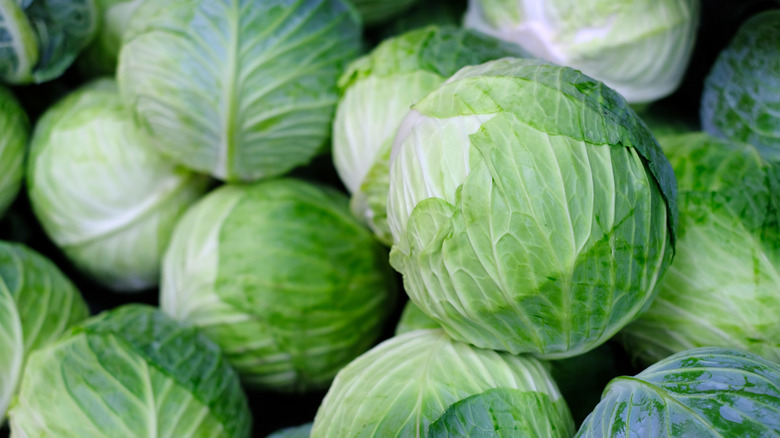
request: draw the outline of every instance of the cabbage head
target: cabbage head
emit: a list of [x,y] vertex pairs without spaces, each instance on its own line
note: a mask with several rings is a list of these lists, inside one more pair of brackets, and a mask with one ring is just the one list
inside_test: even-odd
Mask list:
[[634,376],[624,376],[613,379],[604,390],[601,401],[580,427],[575,438],[620,437],[653,438],[690,437],[772,437],[780,434],[780,365],[753,354],[733,349],[709,347],[683,351],[660,361]]
[[[428,437],[431,424],[438,420],[436,428],[457,430],[459,426],[474,425],[475,421],[458,422],[464,412],[486,412],[495,403],[494,396],[485,395],[481,402],[464,402],[466,406],[456,406],[457,402],[493,389],[504,389],[497,401],[504,407],[509,399],[513,411],[526,413],[528,429],[555,432],[537,436],[570,437],[574,431],[574,425],[567,407],[556,386],[542,362],[529,356],[520,356],[477,348],[451,339],[440,329],[412,331],[389,339],[362,355],[340,371],[324,399],[315,417],[311,437],[370,437],[375,436]],[[483,426],[491,422],[479,420]]]
[[658,282],[672,259],[676,216],[674,172],[650,132],[619,95],[601,83],[574,70],[533,60],[504,59],[460,70],[450,80],[416,103],[399,128],[391,155],[388,219],[394,239],[390,263],[403,274],[405,289],[412,301],[456,339],[484,348],[556,358],[575,356],[598,346],[636,317],[654,298]]
[[703,132],[664,137],[662,145],[673,166],[678,182],[679,223],[675,258],[661,284],[659,294],[646,312],[622,332],[623,341],[630,353],[649,364],[675,353],[696,347],[715,346],[743,349],[780,363],[780,165],[767,162],[753,146],[715,138]]
[[296,167],[307,163],[326,146],[338,96],[337,79],[361,48],[361,28],[357,12],[344,0],[276,0],[254,1],[204,0],[157,0],[143,2],[130,20],[120,52],[117,76],[125,103],[162,152],[190,168],[230,182],[251,181],[284,174]]
[[0,0],[0,33],[2,40],[0,47],[0,81],[12,84],[25,84],[46,82],[61,76],[77,57],[80,52],[91,40],[94,36],[99,18],[94,0]]
[[535,0],[519,1],[497,0],[469,0],[469,7],[464,20],[465,26],[518,44],[533,55],[557,64],[573,67],[603,82],[621,94],[630,103],[642,103],[657,100],[670,94],[677,89],[683,77],[694,46],[699,17],[699,0]]
[[717,137],[739,142],[746,142],[756,146],[763,155],[772,160],[780,160],[780,10],[770,10],[756,15],[743,23],[728,46],[721,52],[705,80],[700,110],[702,129]]
[[34,212],[49,237],[81,271],[112,290],[128,292],[146,289],[158,284],[161,261],[176,222],[185,209],[202,195],[208,182],[206,177],[192,173],[159,154],[151,145],[148,137],[135,126],[130,111],[124,108],[114,79],[100,79],[78,89],[46,111],[37,124],[33,133],[27,176],[29,194]]
[[393,240],[387,224],[386,209],[390,151],[396,131],[411,105],[440,85],[460,68],[508,56],[520,56],[523,51],[499,40],[460,28],[428,26],[384,41],[369,54],[353,62],[338,82],[342,93],[334,122],[333,157],[335,167],[343,183],[352,195],[351,208],[356,217],[367,223],[382,241],[390,245]]
[[24,172],[24,163],[30,127],[27,115],[9,90],[0,85],[0,218],[2,217],[21,189]]
[[15,395],[29,355],[33,351],[51,344],[73,325],[80,322],[88,317],[89,311],[80,293],[67,277],[48,259],[24,245],[0,241],[0,424],[3,422],[9,403]]
[[251,419],[247,401],[236,373],[229,365],[217,346],[194,328],[182,326],[157,309],[145,305],[131,304],[101,313],[77,326],[56,342],[36,351],[30,356],[22,381],[18,397],[9,413],[12,437],[102,438],[108,436],[119,438],[154,437],[205,437],[250,438]]
[[387,250],[349,213],[347,197],[340,192],[295,179],[277,179],[246,185],[226,185],[214,191],[187,212],[177,226],[164,259],[160,302],[164,311],[181,321],[198,327],[221,347],[246,384],[259,388],[287,392],[301,392],[327,387],[339,369],[373,345],[393,307],[395,295],[394,277],[387,261]]

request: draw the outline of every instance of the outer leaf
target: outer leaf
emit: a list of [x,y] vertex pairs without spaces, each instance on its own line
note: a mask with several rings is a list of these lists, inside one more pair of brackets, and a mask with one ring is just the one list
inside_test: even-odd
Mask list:
[[118,78],[124,99],[144,128],[152,134],[160,150],[189,167],[229,181],[250,180],[279,175],[309,161],[326,142],[337,98],[336,80],[348,61],[357,55],[360,44],[360,29],[355,12],[340,0],[276,0],[259,2],[248,0],[212,0],[201,2],[185,0],[147,1],[136,11],[125,38],[119,61]]
[[221,346],[246,383],[265,388],[286,391],[301,391],[327,386],[338,370],[373,344],[394,301],[394,284],[387,260],[387,253],[349,213],[346,198],[340,193],[291,179],[261,182],[250,186],[227,186],[215,191],[188,212],[179,224],[164,262],[161,301],[163,310],[179,319],[198,326]]
[[441,437],[530,437],[554,437],[567,438],[572,435],[571,424],[547,394],[532,391],[528,392],[515,389],[496,388],[468,397],[453,404],[429,427],[428,438]]
[[669,355],[691,348],[709,346],[741,348],[780,363],[780,326],[777,321],[777,310],[780,306],[780,183],[780,166],[765,162],[754,147],[717,139],[703,132],[665,138],[664,146],[678,176],[680,192],[680,225],[676,257],[662,283],[659,295],[647,311],[624,331],[623,340],[629,351],[646,363],[652,363]]
[[0,420],[4,415],[9,401],[16,391],[24,364],[29,353],[50,344],[60,337],[66,330],[88,316],[88,309],[79,292],[69,280],[60,272],[56,266],[39,254],[21,245],[0,242],[0,351],[0,363]]
[[0,86],[0,217],[2,217],[8,207],[14,200],[22,185],[24,165],[23,165],[29,133],[29,124],[27,115],[10,92],[4,88]]
[[[205,436],[248,437],[250,433],[250,413],[236,374],[224,359],[216,345],[192,328],[184,328],[160,312],[146,306],[128,305],[95,317],[55,344],[32,355],[24,377],[18,401],[10,413],[12,432],[15,436],[100,437],[109,432],[116,437],[159,436],[165,437]],[[114,394],[109,399],[103,394]]]
[[771,10],[759,14],[744,22],[730,43],[720,54],[705,81],[700,111],[703,130],[717,137],[753,144],[763,155],[772,160],[780,159],[780,11]]
[[677,437],[700,436],[729,437],[735,436],[774,437],[780,435],[780,366],[756,355],[723,348],[702,348],[687,351],[674,355],[655,364],[636,376],[615,378],[607,387],[601,401],[594,411],[585,421],[578,432],[576,437],[633,436],[638,438],[649,437]]
[[109,288],[119,291],[135,291],[157,285],[161,259],[177,221],[185,209],[202,195],[208,182],[207,178],[182,169],[170,160],[164,158],[151,146],[151,142],[133,123],[132,116],[123,106],[114,80],[103,79],[84,86],[48,110],[37,124],[31,144],[28,172],[28,188],[34,211],[49,236],[80,269]]
[[569,413],[555,385],[541,362],[527,356],[518,356],[480,349],[452,340],[441,330],[417,330],[387,340],[352,362],[340,372],[328,392],[315,417],[312,437],[427,436],[430,424],[442,415],[449,406],[458,401],[493,388],[504,388],[527,392],[539,392],[548,396],[556,411],[557,428],[571,432],[574,426]]
[[104,75],[113,75],[116,69],[121,43],[132,16],[136,9],[142,4],[144,0],[95,0],[100,16],[96,34],[89,46],[81,54],[77,63],[81,71],[91,76]]
[[37,37],[33,28],[17,0],[0,0],[0,78],[5,82],[14,84],[27,83],[32,80],[31,73],[40,56]]

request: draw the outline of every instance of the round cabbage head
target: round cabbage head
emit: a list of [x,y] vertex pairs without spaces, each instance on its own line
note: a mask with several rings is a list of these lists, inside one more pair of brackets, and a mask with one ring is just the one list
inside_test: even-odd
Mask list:
[[0,241],[0,424],[3,423],[6,411],[17,390],[28,356],[32,351],[44,347],[53,342],[73,325],[80,322],[88,317],[89,311],[80,293],[55,265],[43,256],[23,245]]
[[575,438],[620,437],[650,438],[693,437],[772,437],[780,433],[780,365],[754,354],[725,348],[709,347],[684,351],[664,359],[632,377],[624,376],[613,379],[604,390],[601,401],[580,427]]
[[0,219],[16,197],[22,185],[24,170],[24,161],[30,128],[27,115],[12,94],[0,85]]
[[54,343],[33,353],[29,358],[17,400],[9,413],[12,436],[27,437],[49,436],[91,438],[105,437],[107,433],[116,438],[147,437],[204,437],[249,438],[251,426],[251,414],[237,375],[227,362],[217,346],[192,327],[184,327],[160,311],[149,306],[133,304],[105,312],[84,322]]
[[51,239],[80,270],[107,287],[117,291],[134,291],[152,287],[158,283],[161,260],[176,221],[186,208],[203,194],[208,182],[206,177],[192,173],[159,154],[133,122],[132,115],[123,106],[115,81],[103,79],[83,86],[49,109],[38,122],[33,133],[27,176],[29,196],[36,216]]
[[326,387],[339,369],[373,345],[388,314],[394,309],[395,285],[386,250],[350,215],[347,198],[342,193],[293,179],[280,179],[248,185],[225,186],[213,192],[186,213],[178,225],[164,260],[161,293],[161,308],[177,319],[196,326],[218,343],[247,384],[264,389],[293,392]]
[[[468,410],[453,405],[460,401],[496,388],[506,389],[509,399],[523,404],[512,408],[525,412],[534,412],[536,422],[558,432],[547,436],[563,437],[573,435],[574,425],[566,405],[543,363],[529,356],[519,356],[477,348],[453,340],[439,329],[413,331],[392,338],[378,345],[352,362],[339,373],[325,397],[315,417],[311,438],[338,436],[342,437],[369,436],[427,436],[432,423],[441,417],[452,407],[452,411],[439,420],[441,426],[456,427],[458,412]],[[477,410],[486,406],[468,403]]]
[[511,1],[507,0],[469,0],[469,7],[464,20],[465,26],[518,44],[533,55],[557,64],[573,67],[605,83],[620,93],[630,103],[642,103],[657,100],[675,91],[681,81],[694,46],[699,16],[699,0],[588,0],[582,1],[550,0]]
[[646,127],[616,92],[575,70],[533,60],[505,59],[465,68],[417,103],[401,125],[392,150],[388,218],[394,241],[390,263],[403,274],[405,288],[412,301],[456,339],[481,347],[558,358],[576,355],[598,346],[637,316],[654,297],[657,283],[671,261],[676,218],[675,181],[671,167]]
[[386,209],[390,151],[396,131],[411,105],[440,85],[460,68],[508,56],[519,56],[523,51],[499,40],[460,28],[428,26],[384,41],[369,54],[353,62],[338,82],[343,94],[339,103],[333,127],[333,157],[335,167],[344,184],[352,195],[351,208],[356,217],[366,222],[383,242],[390,245],[393,240],[387,225]]
[[156,0],[144,2],[132,17],[121,48],[117,75],[124,100],[146,131],[152,134],[159,149],[188,167],[226,181],[250,181],[284,174],[293,168],[309,162],[326,145],[338,97],[337,80],[349,61],[356,57],[361,46],[361,29],[356,11],[343,0],[192,1],[188,0]]
[[629,351],[646,363],[651,363],[678,352],[696,347],[717,346],[744,349],[780,363],[780,253],[780,164],[771,164],[764,160],[753,146],[721,140],[701,132],[664,138],[663,148],[672,164],[678,180],[679,225],[675,258],[661,283],[659,295],[640,318],[625,328],[621,336]]
[[12,84],[40,83],[55,79],[61,75],[73,62],[83,48],[87,46],[95,33],[99,17],[94,0],[0,0],[0,33],[3,37],[3,43],[0,47],[0,80]]
[[763,155],[772,160],[780,160],[780,10],[771,10],[756,15],[743,23],[731,42],[719,55],[705,81],[700,110],[702,129],[717,137],[755,145]]

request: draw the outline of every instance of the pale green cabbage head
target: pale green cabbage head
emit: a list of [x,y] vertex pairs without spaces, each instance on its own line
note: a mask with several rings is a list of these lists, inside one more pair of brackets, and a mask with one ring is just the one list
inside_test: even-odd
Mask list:
[[160,302],[163,309],[178,320],[197,326],[219,344],[246,384],[260,388],[288,392],[300,392],[327,387],[339,369],[373,345],[379,335],[386,318],[393,309],[395,285],[386,250],[349,213],[347,196],[337,191],[294,179],[279,179],[247,185],[228,185],[217,189],[188,211],[177,226],[164,260]]
[[[492,389],[504,389],[509,399],[523,404],[513,407],[519,411],[534,413],[539,426],[529,425],[531,429],[557,431],[546,436],[564,437],[573,435],[574,425],[567,407],[543,363],[529,356],[519,356],[477,348],[451,339],[440,329],[413,331],[387,340],[353,361],[340,372],[325,397],[315,417],[311,438],[328,437],[366,437],[373,436],[422,437],[429,436],[429,427],[449,409],[463,410],[453,404]],[[440,420],[440,428],[455,427],[458,415],[452,412]]]
[[156,151],[147,136],[136,127],[130,113],[123,105],[115,82],[110,79],[102,79],[83,86],[46,111],[37,124],[32,138],[27,179],[30,199],[36,216],[51,239],[79,269],[95,280],[116,291],[136,291],[155,286],[158,282],[161,261],[175,224],[185,209],[202,195],[209,179],[182,168]]
[[619,95],[599,82],[572,69],[531,60],[505,59],[463,69],[415,105],[398,130],[391,157],[388,219],[394,239],[390,263],[403,274],[405,288],[411,300],[455,338],[483,348],[532,353],[549,358],[569,357],[592,349],[616,333],[648,306],[672,257],[676,214],[674,173],[650,132]]
[[641,103],[657,100],[675,91],[680,84],[694,46],[699,17],[699,0],[532,0],[526,1],[504,0],[469,0],[469,7],[464,20],[464,26],[516,43],[535,56],[562,65],[573,67],[605,83],[620,93],[630,103]]

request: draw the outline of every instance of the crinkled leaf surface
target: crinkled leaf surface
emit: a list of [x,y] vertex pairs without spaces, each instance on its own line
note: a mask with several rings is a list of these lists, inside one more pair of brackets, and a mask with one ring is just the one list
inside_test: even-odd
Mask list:
[[770,10],[759,14],[744,22],[730,43],[719,55],[705,81],[700,110],[702,129],[713,135],[734,141],[754,144],[764,156],[772,160],[780,159],[780,11]]
[[398,131],[391,161],[388,219],[395,239],[390,262],[402,273],[409,298],[455,338],[482,347],[514,352],[532,352],[551,358],[572,356],[593,348],[613,335],[645,308],[654,295],[655,286],[671,260],[676,215],[674,175],[665,157],[643,124],[614,92],[579,72],[534,61],[506,59],[464,69],[417,104]]
[[678,437],[701,436],[726,437],[746,436],[755,437],[776,437],[780,432],[780,366],[756,355],[731,349],[709,347],[685,351],[662,360],[633,377],[620,377],[613,380],[607,387],[598,406],[585,421],[578,432],[577,437],[629,436],[638,437]]

